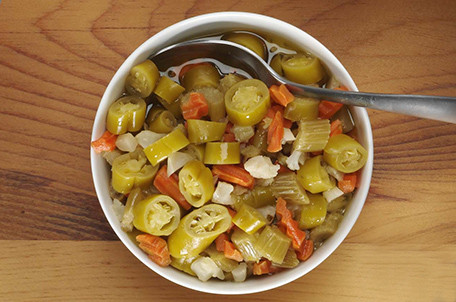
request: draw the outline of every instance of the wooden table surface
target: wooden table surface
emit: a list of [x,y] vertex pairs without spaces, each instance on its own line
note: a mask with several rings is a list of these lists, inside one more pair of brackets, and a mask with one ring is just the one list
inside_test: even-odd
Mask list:
[[165,280],[140,263],[115,236],[101,210],[93,186],[89,161],[89,147],[92,124],[101,96],[114,73],[128,55],[146,39],[175,22],[204,13],[233,10],[260,13],[286,21],[306,31],[326,45],[341,61],[353,77],[360,90],[366,91],[456,96],[456,1],[368,1],[341,0],[277,1],[242,1],[64,0],[3,0],[0,5],[0,205],[0,301],[230,301],[234,300],[262,301],[456,301],[456,125],[395,114],[369,110],[375,145],[374,171],[369,196],[359,219],[348,237],[329,259],[307,275],[292,283],[268,292],[238,297],[218,296],[195,292]]

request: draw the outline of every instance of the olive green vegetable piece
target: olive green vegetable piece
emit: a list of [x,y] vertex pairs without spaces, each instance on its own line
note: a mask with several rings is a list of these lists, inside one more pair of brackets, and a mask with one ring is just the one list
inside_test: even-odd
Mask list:
[[346,207],[351,200],[352,198],[352,194],[348,193],[350,194],[345,194],[331,201],[327,206],[327,211],[330,212],[337,212],[342,213],[344,212]]
[[186,163],[179,173],[179,188],[181,192],[185,198],[192,206],[196,207],[200,207],[210,200],[215,190],[213,181],[213,177],[210,169],[208,168],[200,161],[195,160],[190,162]]
[[230,272],[234,270],[238,266],[238,262],[227,258],[225,257],[224,253],[217,250],[214,244],[211,244],[204,252],[208,254],[209,256],[217,265],[219,267],[225,272]]
[[308,204],[310,201],[305,190],[300,183],[295,173],[293,171],[288,173],[281,173],[276,176],[271,186],[271,190],[273,194],[276,198],[280,197],[284,199],[288,202],[296,204]]
[[306,160],[303,166],[299,169],[297,173],[298,179],[302,186],[308,191],[314,194],[319,193],[331,189],[335,186],[335,180],[329,177],[329,175],[326,170],[321,163],[322,156],[320,155]]
[[247,33],[236,32],[234,33],[230,33],[223,36],[222,39],[230,41],[241,45],[253,51],[264,60],[268,59],[267,58],[267,49],[265,43],[258,37],[253,34]]
[[273,190],[271,186],[255,186],[254,188],[241,195],[232,194],[234,201],[234,206],[237,211],[239,211],[242,205],[245,204],[254,208],[260,208],[269,205],[275,205],[276,199],[273,194]]
[[331,213],[329,214],[328,214],[324,221],[321,225],[314,228],[310,231],[310,234],[309,239],[313,241],[316,246],[320,245],[322,242],[334,234],[337,230],[339,225],[343,218],[343,215],[342,215],[338,213]]
[[311,121],[302,120],[299,125],[299,131],[293,144],[293,150],[296,150],[306,152],[314,152],[323,150],[327,143],[329,138],[330,132],[330,124],[328,119],[319,119]]
[[268,88],[262,81],[255,79],[248,79],[237,83],[228,90],[225,95],[225,101],[226,111],[231,122],[236,125],[245,126],[252,126],[260,122],[267,112],[270,106],[270,97]]
[[281,264],[275,263],[271,263],[275,266],[281,268],[293,268],[297,266],[300,262],[297,257],[296,252],[295,250],[291,248],[290,250],[289,248]]
[[154,93],[169,104],[171,104],[176,101],[180,94],[184,92],[185,88],[166,76],[162,76],[157,85],[155,88]]
[[338,119],[341,123],[342,127],[342,131],[343,133],[347,133],[353,130],[355,126],[355,124],[350,112],[347,106],[345,105],[344,105],[331,117],[330,121],[332,122]]
[[182,132],[182,131],[176,128],[175,130],[150,145],[143,150],[149,160],[154,167],[159,163],[165,159],[172,153],[180,150],[187,146],[189,142],[186,136]]
[[175,116],[176,119],[178,119],[182,117],[182,112],[180,104],[181,104],[181,98],[179,98],[170,104],[169,104],[164,100],[158,97],[157,98],[158,102]]
[[147,97],[151,94],[155,87],[160,74],[155,64],[151,60],[147,60],[131,68],[130,75],[126,78],[125,88],[129,94],[143,98]]
[[240,164],[240,146],[239,142],[210,142],[206,143],[205,150],[204,163],[213,165],[236,164]]
[[150,115],[154,117],[149,120],[149,114],[148,116],[148,120],[149,130],[150,130],[157,133],[169,133],[177,126],[177,122],[175,117],[174,116],[171,112],[167,110],[163,110],[159,109],[159,112],[153,112],[156,114]]
[[202,144],[198,145],[193,144],[189,144],[183,151],[184,152],[191,155],[192,156],[198,160],[202,162],[203,162],[205,153],[205,145]]
[[226,123],[215,122],[202,120],[193,119],[189,119],[187,122],[188,140],[189,138],[190,143],[197,144],[216,141],[220,141],[225,133]]
[[273,262],[273,263],[282,264],[284,260],[289,248],[291,243],[291,239],[281,232],[277,227],[273,226],[266,226],[261,233],[256,243],[256,247],[260,254],[267,259]]
[[171,261],[170,265],[177,269],[186,273],[193,276],[197,276],[196,275],[191,269],[191,265],[194,261],[200,257],[201,256],[195,256],[197,257],[185,258],[179,258],[171,257]]
[[190,91],[196,88],[206,86],[217,87],[220,77],[218,70],[211,64],[201,64],[190,68],[182,77],[181,84],[185,87],[186,91]]
[[272,59],[270,63],[270,65],[273,69],[275,71],[281,76],[283,76],[283,72],[281,60],[282,60],[282,54],[276,54]]
[[281,64],[284,76],[288,79],[294,82],[305,85],[317,83],[325,77],[325,72],[323,67],[319,59],[312,55],[304,54],[288,54],[282,56]]
[[322,224],[325,219],[327,211],[327,202],[325,198],[320,194],[310,194],[308,195],[310,203],[302,206],[301,214],[299,222],[299,227],[302,229],[310,229]]
[[257,210],[249,205],[243,204],[232,220],[235,225],[247,233],[252,234],[256,232],[261,228],[267,224],[266,218]]
[[115,191],[123,194],[127,194],[135,187],[145,189],[151,185],[154,177],[158,170],[158,167],[154,167],[147,163],[147,159],[141,149],[137,149],[136,151],[119,156],[114,160],[112,168],[112,185]]
[[134,224],[133,226],[134,215],[133,208],[136,203],[142,200],[143,200],[143,196],[142,191],[139,187],[132,189],[129,194],[125,205],[124,211],[121,222],[121,227],[123,231],[127,232],[131,232],[133,229]]
[[256,243],[260,233],[257,233],[250,235],[238,228],[235,228],[231,236],[231,240],[236,248],[242,255],[244,260],[250,262],[248,261],[258,262],[261,258],[261,254],[257,251],[256,247]]
[[214,204],[210,204],[202,207],[191,212],[182,218],[177,229],[168,237],[168,246],[171,256],[177,258],[187,258],[194,257],[202,252],[221,234],[227,231],[231,224],[231,216],[225,206]]
[[288,104],[284,110],[284,117],[290,120],[295,122],[303,120],[316,120],[318,116],[319,109],[319,105],[320,101],[316,99],[310,98],[299,97],[295,97],[295,98],[292,102]]
[[266,123],[262,122],[256,126],[256,130],[254,136],[253,135],[252,145],[264,152],[268,151],[267,150],[268,144],[267,145],[268,126],[267,128],[265,124]]
[[106,125],[108,131],[114,134],[118,135],[123,134],[127,132],[135,132],[141,130],[143,126],[145,120],[146,112],[146,103],[142,98],[133,96],[126,96],[119,99],[113,103],[110,107],[108,111]]
[[323,157],[326,162],[334,168],[344,173],[352,173],[357,171],[363,167],[367,161],[368,154],[367,150],[363,147],[355,140],[347,135],[343,134],[339,134],[334,136],[330,138],[324,150]]
[[172,198],[166,195],[152,195],[138,202],[133,206],[134,220],[134,226],[139,230],[155,236],[168,236],[178,227],[180,220],[180,208],[176,201]]

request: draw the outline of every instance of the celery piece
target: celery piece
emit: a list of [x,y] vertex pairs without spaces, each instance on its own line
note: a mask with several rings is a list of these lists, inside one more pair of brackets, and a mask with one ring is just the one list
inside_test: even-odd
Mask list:
[[235,216],[233,217],[232,222],[237,226],[248,234],[252,234],[259,230],[262,227],[267,224],[267,221],[263,215],[254,208],[245,204],[243,204]]
[[274,181],[271,187],[273,193],[276,198],[282,197],[284,199],[288,202],[296,204],[309,204],[309,199],[305,190],[299,182],[295,173],[291,172],[289,173],[282,173],[275,177]]
[[257,250],[255,246],[259,234],[258,233],[251,235],[246,233],[240,229],[235,228],[231,237],[231,240],[235,246],[237,250],[239,250],[245,261],[251,261],[256,262],[260,260],[261,256]]
[[296,139],[293,144],[293,150],[308,152],[313,152],[320,151],[324,149],[328,141],[330,132],[330,124],[328,119],[318,119],[320,120],[308,121],[301,121],[299,127],[299,131]]
[[288,249],[288,250],[281,264],[273,263],[274,266],[282,268],[293,268],[297,266],[300,262],[297,257],[296,253],[294,249]]
[[261,255],[274,263],[282,264],[284,260],[291,243],[291,239],[281,232],[277,227],[273,226],[266,226],[261,233],[256,243],[256,247]]
[[223,252],[218,251],[214,245],[210,245],[205,251],[209,256],[217,265],[219,267],[225,272],[230,272],[237,268],[238,264],[236,261],[226,258]]

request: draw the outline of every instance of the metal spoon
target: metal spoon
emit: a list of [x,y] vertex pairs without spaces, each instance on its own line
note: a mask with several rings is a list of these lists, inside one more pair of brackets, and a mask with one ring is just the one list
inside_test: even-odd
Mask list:
[[242,70],[252,77],[260,79],[268,86],[284,83],[293,94],[342,103],[348,105],[357,106],[403,114],[452,123],[456,123],[456,98],[452,97],[416,95],[370,93],[337,90],[320,88],[294,83],[280,76],[261,58],[255,53],[247,48],[235,43],[223,40],[198,39],[180,43],[169,46],[157,52],[150,57],[159,69],[163,71],[175,66],[179,66],[187,62],[199,59],[214,60],[223,64],[216,64],[222,73],[229,73],[236,72],[242,74]]

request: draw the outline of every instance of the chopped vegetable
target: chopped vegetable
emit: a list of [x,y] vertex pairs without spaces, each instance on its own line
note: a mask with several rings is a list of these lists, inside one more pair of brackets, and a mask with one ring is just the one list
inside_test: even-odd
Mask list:
[[91,145],[95,152],[97,153],[106,152],[110,152],[114,150],[115,150],[116,146],[117,135],[112,134],[108,131],[106,131],[100,138],[92,142]]
[[268,128],[268,132],[267,141],[268,145],[267,150],[269,152],[277,152],[281,150],[282,148],[282,140],[284,136],[284,130],[283,119],[282,115],[280,111],[277,111],[271,123]]
[[275,263],[281,264],[283,261],[291,244],[291,239],[284,234],[275,226],[266,226],[261,233],[256,243],[256,247],[262,256],[271,261]]
[[336,112],[342,108],[343,104],[322,100],[319,105],[319,115],[318,113],[319,118],[324,119],[328,119],[332,117]]
[[314,250],[314,244],[312,240],[305,240],[303,244],[301,246],[296,252],[297,258],[301,261],[306,261],[312,254]]
[[158,172],[153,183],[154,186],[163,194],[167,195],[171,197],[182,207],[186,210],[190,210],[191,206],[182,194],[179,189],[179,182],[177,174],[173,174],[168,177],[167,172],[167,167],[165,164]]
[[179,173],[179,188],[180,192],[184,195],[185,199],[194,207],[200,207],[204,204],[211,199],[215,189],[214,188],[213,180],[211,170],[205,166],[202,162],[195,160],[187,163],[182,169]]
[[299,182],[295,173],[293,172],[286,173],[282,173],[275,177],[274,181],[271,187],[273,193],[276,198],[282,198],[291,203],[298,204],[307,204],[310,202],[305,190]]
[[134,136],[130,133],[126,133],[124,134],[119,135],[115,143],[116,147],[120,150],[124,152],[134,152],[137,146],[137,142]]
[[162,238],[148,234],[142,234],[137,236],[136,235],[136,239],[139,243],[139,247],[148,254],[150,259],[154,262],[160,266],[164,267],[168,266],[171,262],[170,253],[169,253],[166,241]]
[[310,203],[302,207],[300,220],[299,221],[299,227],[303,229],[310,229],[322,224],[325,219],[327,211],[327,202],[325,198],[320,194],[308,194]]
[[168,156],[167,163],[167,176],[169,177],[174,173],[181,168],[187,163],[195,159],[196,158],[188,153],[180,152],[175,152]]
[[[292,244],[294,249],[299,249],[303,243],[306,237],[305,232],[299,229],[297,221],[293,220],[291,211],[287,207],[286,201],[280,197],[277,201],[276,210],[277,215],[280,217],[280,221],[286,228],[286,233],[288,237],[292,239]],[[275,262],[277,261],[272,261]],[[282,262],[277,262],[280,263]]]
[[320,120],[310,121],[301,121],[299,125],[299,131],[295,141],[293,145],[293,150],[308,152],[312,152],[319,151],[323,150],[327,143],[329,138],[330,130],[330,125],[329,120],[325,119]]
[[285,118],[294,122],[298,122],[302,120],[316,120],[318,116],[319,109],[319,105],[320,101],[316,99],[311,98],[295,97],[294,102],[289,103],[284,110],[284,116]]
[[279,85],[281,86],[273,85],[269,88],[269,89],[271,97],[275,102],[285,107],[294,100],[294,96],[287,88],[284,84]]
[[223,272],[210,257],[201,257],[197,259],[191,264],[191,269],[197,276],[200,280],[204,282],[208,281],[211,277],[215,277],[221,280],[224,280],[224,274]]
[[212,202],[219,204],[228,205],[230,205],[234,204],[234,200],[232,199],[230,194],[232,193],[234,189],[233,185],[230,184],[222,181],[219,181],[215,190],[212,197]]
[[240,163],[240,146],[239,142],[210,142],[206,143],[205,150],[204,163],[206,164],[219,165],[223,165],[236,164]]
[[206,116],[209,112],[209,107],[207,101],[202,93],[198,93],[192,92],[190,94],[189,100],[181,104],[182,114],[185,120],[194,119],[199,119],[204,116]]
[[340,134],[330,138],[324,150],[323,159],[330,165],[334,168],[344,173],[352,173],[357,171],[363,167],[367,161],[368,154],[366,149],[360,145],[357,141],[345,134]]
[[339,181],[338,184],[339,189],[344,193],[350,193],[354,191],[357,184],[357,174],[355,173],[351,173],[349,174],[345,174],[343,178],[343,180]]
[[342,125],[340,120],[339,119],[335,119],[337,120],[332,121],[330,125],[330,137],[340,134],[342,134],[343,130],[342,129]]
[[186,91],[191,91],[196,88],[208,86],[217,88],[220,77],[219,73],[213,64],[206,62],[201,63],[191,64],[184,66],[181,70],[179,77],[182,84],[185,87]]
[[254,178],[243,168],[233,165],[217,165],[212,167],[212,172],[214,175],[218,175],[219,179],[235,184],[236,184],[252,189],[255,183]]
[[232,220],[235,225],[244,231],[249,234],[253,234],[261,228],[267,224],[267,221],[260,212],[254,208],[245,204],[243,204],[235,216]]
[[121,221],[121,227],[123,231],[128,232],[132,232],[134,225],[133,226],[133,221],[135,216],[133,210],[134,205],[138,202],[142,200],[143,198],[142,190],[139,188],[135,188],[129,193],[124,209]]
[[155,88],[154,93],[169,104],[171,104],[177,100],[180,94],[184,92],[185,88],[166,76],[162,76],[159,81],[156,87]]
[[132,95],[137,96],[144,98],[148,97],[154,89],[157,81],[160,75],[157,66],[150,60],[146,60],[132,68],[126,80],[125,87],[128,93]]
[[158,140],[145,148],[144,152],[152,165],[155,166],[165,159],[174,152],[178,151],[186,147],[190,143],[185,135],[178,129],[176,129],[167,135]]
[[143,130],[135,136],[135,138],[138,144],[143,148],[145,148],[149,146],[158,140],[166,135],[167,134],[157,133],[147,130]]
[[335,183],[334,179],[330,178],[327,172],[321,163],[322,157],[321,155],[310,158],[306,161],[303,166],[299,169],[297,173],[298,179],[303,187],[310,192],[314,194],[329,190],[335,187]]
[[233,243],[236,248],[240,252],[242,256],[245,261],[252,261],[256,262],[260,260],[261,256],[256,248],[256,244],[258,237],[258,233],[252,235],[248,234],[241,230],[237,228],[235,228],[232,235],[231,234],[231,239]]
[[208,121],[193,119],[187,120],[188,130],[187,128],[188,134],[189,143],[198,144],[215,141],[220,141],[225,133],[226,123]]
[[332,202],[333,200],[343,195],[345,193],[338,188],[339,187],[335,187],[329,190],[325,191],[322,193],[324,198],[325,198],[328,203]]
[[260,275],[273,273],[277,272],[277,270],[273,268],[270,261],[268,260],[263,260],[257,263],[254,263],[253,268],[253,274],[256,275]]
[[250,175],[256,178],[265,179],[276,177],[281,166],[272,164],[271,159],[265,156],[256,156],[249,159],[244,165],[245,170],[247,170]]
[[325,72],[323,67],[319,59],[313,55],[302,53],[297,54],[283,55],[281,60],[281,64],[283,72],[286,78],[294,82],[305,85],[317,83],[325,77]]
[[108,111],[106,123],[107,130],[112,133],[117,135],[122,134],[127,132],[135,132],[140,130],[143,126],[145,120],[146,114],[146,104],[144,100],[140,97],[128,96],[124,96],[113,103],[110,107]]

